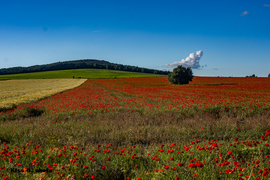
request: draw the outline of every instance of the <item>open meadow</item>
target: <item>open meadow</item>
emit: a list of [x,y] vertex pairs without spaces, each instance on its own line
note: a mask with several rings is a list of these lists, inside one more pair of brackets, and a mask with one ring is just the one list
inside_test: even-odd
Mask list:
[[36,102],[21,104],[10,110],[4,110],[0,112],[0,149],[1,153],[0,166],[0,176],[4,179],[145,179],[238,179],[269,179],[270,159],[269,137],[270,133],[270,78],[241,78],[219,77],[195,77],[189,85],[172,85],[167,81],[167,77],[146,77],[144,78],[110,79],[89,79],[79,87],[56,94]]
[[70,78],[76,78],[89,79],[87,78],[95,79],[99,79],[120,78],[124,78],[145,77],[152,77],[163,76],[161,75],[155,74],[143,73],[124,71],[111,70],[103,69],[93,69],[90,68],[86,69],[81,69],[61,70],[47,71],[41,72],[21,73],[22,74],[1,75],[0,76],[0,80],[21,79],[53,79],[58,78],[56,79],[63,78],[65,79]]

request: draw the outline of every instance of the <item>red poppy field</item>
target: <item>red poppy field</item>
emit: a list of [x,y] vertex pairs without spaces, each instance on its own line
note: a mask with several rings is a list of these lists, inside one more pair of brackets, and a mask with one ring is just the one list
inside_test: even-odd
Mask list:
[[219,77],[195,77],[189,85],[172,85],[167,81],[167,77],[155,77],[153,78],[107,79],[101,80],[90,79],[81,86],[72,90],[66,91],[32,104],[20,104],[14,111],[4,112],[0,114],[11,114],[17,111],[30,107],[45,108],[47,113],[61,113],[66,112],[75,113],[87,113],[110,112],[118,111],[122,109],[137,111],[141,111],[147,113],[173,111],[179,113],[186,113],[209,112],[220,113],[232,112],[235,114],[244,116],[255,113],[266,113],[270,105],[270,78],[241,78]]
[[270,126],[270,78],[242,78],[220,77],[195,77],[189,85],[170,85],[166,77],[152,77],[150,78],[110,79],[89,79],[82,85],[74,89],[63,92],[30,104],[20,104],[12,110],[3,110],[0,114],[1,123],[0,142],[1,157],[0,162],[0,177],[6,179],[148,179],[270,179],[270,150],[269,146]]

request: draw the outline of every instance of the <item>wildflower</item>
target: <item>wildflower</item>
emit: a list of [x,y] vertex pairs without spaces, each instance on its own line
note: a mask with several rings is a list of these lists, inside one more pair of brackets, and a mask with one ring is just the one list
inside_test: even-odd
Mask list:
[[178,163],[178,167],[179,165],[180,167],[185,165],[182,163]]
[[269,171],[264,171],[262,175],[263,176],[266,178],[269,173]]
[[166,169],[168,169],[170,167],[167,165],[163,167]]
[[[87,178],[90,176],[87,174],[85,174],[84,177]],[[92,177],[92,179],[93,179],[93,178]]]
[[24,168],[23,169],[24,172],[28,171],[28,168],[26,167]]
[[240,163],[236,161],[234,161],[233,164],[237,167],[238,167]]
[[12,158],[10,158],[9,161],[9,163],[12,163],[14,159]]
[[101,169],[105,169],[105,166],[101,166]]
[[198,162],[197,163],[196,161],[195,166],[201,168],[204,166],[202,163]]
[[227,169],[226,172],[227,174],[231,174],[232,172],[232,170],[231,169]]
[[196,168],[195,164],[193,163],[192,163],[187,166],[191,168]]

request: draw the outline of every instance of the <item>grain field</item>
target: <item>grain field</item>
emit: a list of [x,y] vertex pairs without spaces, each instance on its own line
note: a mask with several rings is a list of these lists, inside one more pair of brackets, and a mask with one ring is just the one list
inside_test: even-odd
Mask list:
[[80,85],[86,81],[86,79],[25,79],[21,80],[14,80],[0,81],[0,107],[9,107],[13,105],[14,104],[27,103],[41,99],[66,90],[74,88]]

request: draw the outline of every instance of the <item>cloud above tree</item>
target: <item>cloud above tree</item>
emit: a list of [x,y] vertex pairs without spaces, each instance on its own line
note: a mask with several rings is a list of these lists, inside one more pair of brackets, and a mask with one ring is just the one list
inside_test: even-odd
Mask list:
[[181,59],[183,60],[177,62],[177,61],[173,63],[167,64],[165,66],[170,68],[174,68],[180,65],[187,67],[191,67],[193,69],[199,69],[200,67],[200,58],[202,57],[203,53],[203,52],[204,51],[200,50],[195,53],[197,54],[193,53],[189,53],[191,54],[185,59]]

